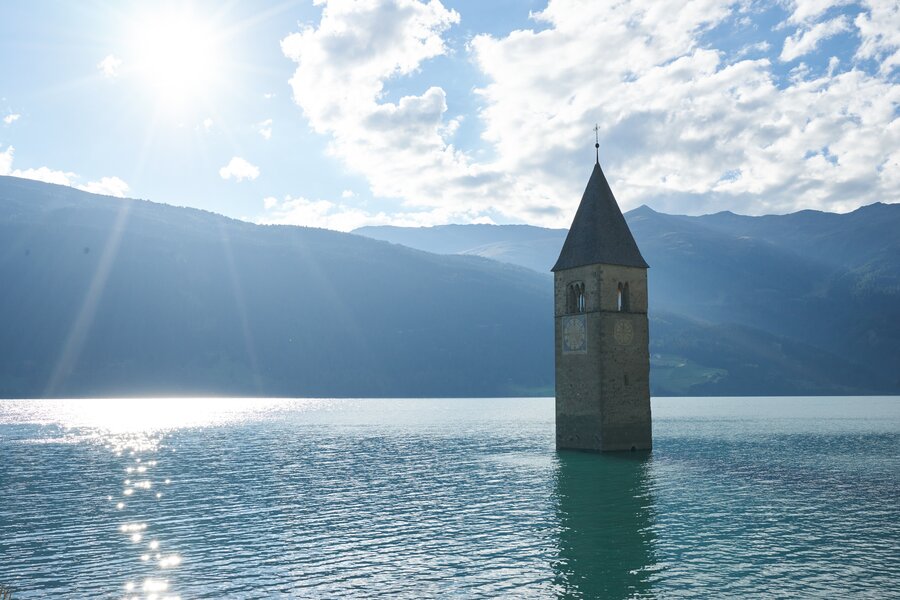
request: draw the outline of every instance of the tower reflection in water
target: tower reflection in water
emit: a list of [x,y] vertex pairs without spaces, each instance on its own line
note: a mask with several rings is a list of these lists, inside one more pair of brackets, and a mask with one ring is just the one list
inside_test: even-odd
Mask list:
[[559,522],[558,557],[554,567],[560,598],[628,598],[649,596],[654,565],[652,500],[648,478],[650,455],[646,452],[613,455],[586,453],[574,451],[559,451],[556,484],[557,507]]

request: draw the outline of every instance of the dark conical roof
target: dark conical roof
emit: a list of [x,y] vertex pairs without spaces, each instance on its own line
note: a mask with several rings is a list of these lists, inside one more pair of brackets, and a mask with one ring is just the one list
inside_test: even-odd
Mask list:
[[640,252],[599,164],[596,163],[558,259],[552,271],[556,271],[600,263],[645,268],[649,267]]

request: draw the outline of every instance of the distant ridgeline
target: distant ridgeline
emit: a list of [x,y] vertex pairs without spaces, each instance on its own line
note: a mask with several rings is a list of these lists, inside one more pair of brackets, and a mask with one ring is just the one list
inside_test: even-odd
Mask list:
[[[93,195],[72,188],[0,176],[0,397],[184,394],[303,396],[448,396],[553,395],[552,263],[567,232],[526,226],[451,226],[426,229],[365,228],[355,235],[310,228],[254,225],[193,209]],[[900,205],[875,204],[846,215],[811,212],[755,218],[723,213],[701,217],[669,216],[642,207],[625,215],[650,267],[652,392],[657,395],[900,393]]]
[[[660,214],[645,206],[626,213],[626,219],[648,264],[651,332],[651,392],[655,395],[743,395],[900,393],[900,204],[875,204],[844,214],[804,211],[782,216],[746,217],[727,212],[695,217]],[[354,233],[437,252],[479,255],[535,269],[548,275],[567,231],[526,226],[451,225],[429,228],[363,227]]]
[[453,396],[553,394],[552,291],[545,276],[478,257],[442,256],[345,233],[289,226],[259,226],[192,209],[93,195],[65,187],[0,176],[0,397],[188,394],[299,396]]

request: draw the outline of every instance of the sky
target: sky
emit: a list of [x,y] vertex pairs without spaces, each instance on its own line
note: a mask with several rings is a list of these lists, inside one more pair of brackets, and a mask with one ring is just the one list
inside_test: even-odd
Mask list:
[[873,202],[900,202],[900,2],[889,0],[678,1],[642,0],[358,0],[138,2],[29,0],[3,3],[0,21],[0,174],[44,180],[94,192],[194,207],[258,223],[286,223],[347,231],[365,225],[433,225],[451,223],[524,223],[554,227],[568,227],[593,166],[596,124],[601,164],[623,211],[643,205],[667,213],[702,214],[727,210],[752,216],[809,209],[845,212]]

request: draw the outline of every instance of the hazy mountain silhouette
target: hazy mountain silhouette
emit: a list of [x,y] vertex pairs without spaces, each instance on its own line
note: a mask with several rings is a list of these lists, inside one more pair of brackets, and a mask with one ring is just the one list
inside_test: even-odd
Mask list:
[[[678,314],[707,323],[752,328],[829,353],[858,374],[848,373],[840,380],[862,386],[868,381],[873,389],[900,389],[900,235],[900,205],[874,204],[844,215],[807,211],[781,216],[749,217],[726,213],[697,217],[669,216],[642,207],[627,216],[641,248],[651,265],[651,309]],[[823,359],[803,359],[809,369],[824,366]]]
[[[421,396],[553,394],[552,293],[549,274],[506,263],[517,263],[544,269],[554,261],[565,232],[524,226],[464,226],[401,231],[406,243],[425,246],[436,231],[446,233],[440,253],[488,254],[506,264],[476,256],[440,255],[355,235],[301,227],[254,225],[193,209],[99,196],[60,186],[0,176],[0,397],[182,394],[318,396]],[[660,394],[756,394],[897,392],[898,336],[896,206],[875,205],[848,215],[794,214],[757,221],[726,214],[695,218],[664,215],[643,208],[627,216],[651,268],[653,393]],[[842,232],[842,219],[859,219]]]
[[532,272],[476,257],[442,256],[334,231],[284,226],[259,226],[192,209],[92,195],[65,187],[2,176],[0,183],[0,393],[4,397],[163,394],[252,394],[298,396],[431,396],[547,394],[552,392],[552,297],[546,279]]
[[[696,217],[665,215],[643,206],[625,215],[650,268],[652,387],[655,394],[854,393],[900,390],[900,234],[900,205],[878,203],[844,215],[805,210],[794,214],[753,217],[724,213]],[[430,251],[480,254],[480,248],[504,248],[490,257],[546,272],[556,259],[566,231],[522,226],[461,225],[427,228],[367,227],[356,231],[369,236]],[[558,240],[548,248],[545,240]]]
[[451,225],[424,227],[369,226],[356,229],[352,233],[441,254],[457,254],[474,255],[519,265],[547,274],[555,262],[568,232],[566,229],[550,229],[526,225],[503,225],[475,224],[471,225]]

